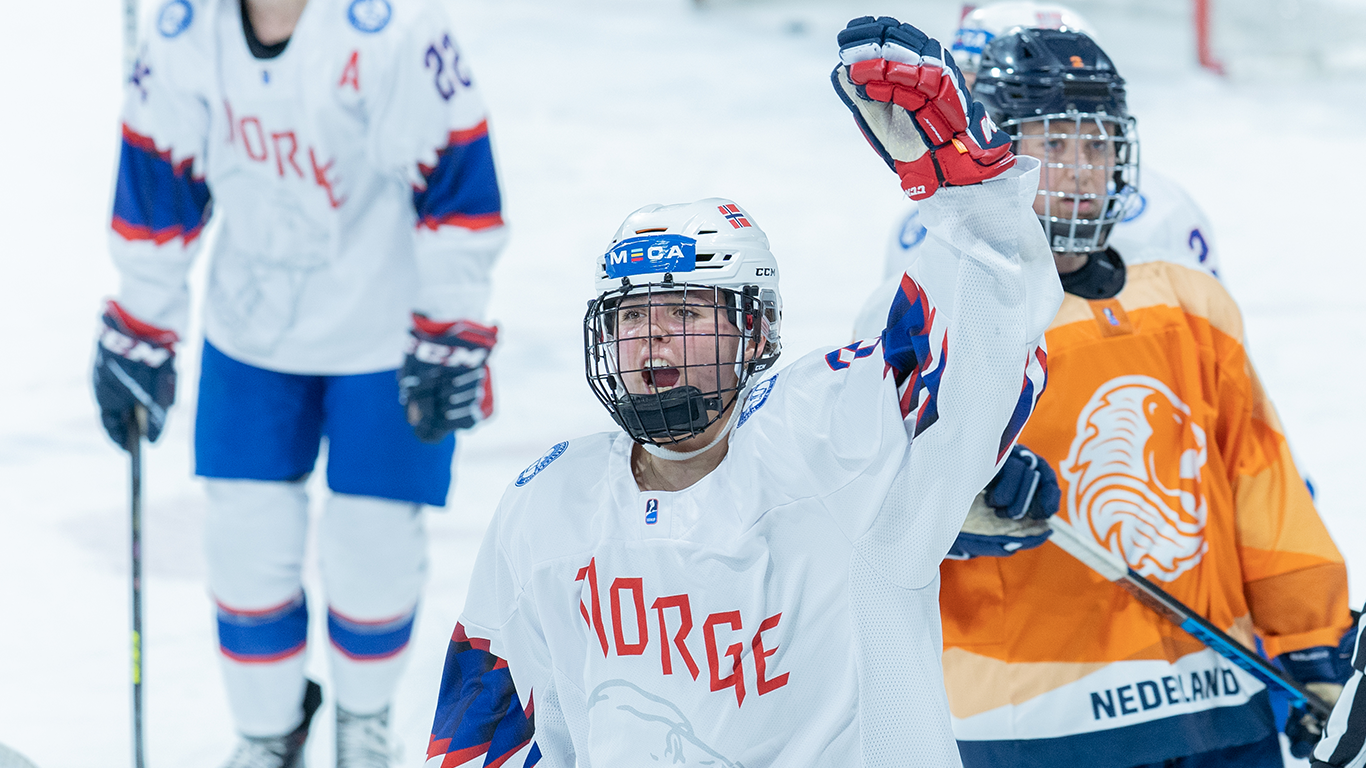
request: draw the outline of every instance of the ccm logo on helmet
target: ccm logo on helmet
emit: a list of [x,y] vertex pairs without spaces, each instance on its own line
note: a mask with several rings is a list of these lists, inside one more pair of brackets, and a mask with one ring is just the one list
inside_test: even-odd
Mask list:
[[766,267],[755,268],[755,276],[761,277],[776,276],[777,272],[776,268]]
[[676,235],[657,235],[625,239],[618,243],[605,254],[605,266],[608,277],[615,278],[632,275],[669,272],[692,272],[696,265],[696,241],[692,238]]

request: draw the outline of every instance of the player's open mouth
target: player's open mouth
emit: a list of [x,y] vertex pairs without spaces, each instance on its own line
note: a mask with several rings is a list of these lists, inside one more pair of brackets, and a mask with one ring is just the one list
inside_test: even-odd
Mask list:
[[681,372],[679,368],[673,366],[667,361],[656,359],[650,359],[643,367],[641,374],[645,384],[657,391],[669,390],[677,385],[681,377]]

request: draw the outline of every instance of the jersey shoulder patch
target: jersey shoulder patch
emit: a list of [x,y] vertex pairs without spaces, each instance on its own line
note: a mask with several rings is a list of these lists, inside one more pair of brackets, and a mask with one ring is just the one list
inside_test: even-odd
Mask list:
[[777,381],[779,374],[775,373],[755,386],[748,395],[743,405],[736,428],[742,427],[752,415],[765,405],[769,398]]
[[569,441],[563,441],[553,446],[539,459],[520,473],[514,484],[517,487],[523,487],[529,483],[542,471],[562,455],[568,449]]
[[369,34],[377,33],[388,27],[393,16],[394,10],[389,0],[351,0],[347,6],[346,17],[351,26],[362,33]]
[[163,38],[172,39],[178,37],[192,25],[195,19],[195,7],[187,0],[168,0],[157,13],[155,27],[158,34]]

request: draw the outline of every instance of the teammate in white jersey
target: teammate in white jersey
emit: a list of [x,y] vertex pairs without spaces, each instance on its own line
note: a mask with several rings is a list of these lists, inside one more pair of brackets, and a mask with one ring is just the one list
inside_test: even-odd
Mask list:
[[[1108,243],[1124,255],[1125,264],[1168,261],[1209,272],[1217,277],[1219,264],[1211,226],[1206,216],[1189,195],[1174,180],[1144,164],[1141,182],[1126,192],[1122,212],[1111,228]],[[1098,40],[1093,27],[1081,15],[1063,5],[1025,0],[1008,0],[965,11],[950,50],[971,91],[984,48],[990,41],[1021,28],[1076,30]],[[892,231],[885,254],[882,281],[861,309],[855,324],[856,339],[876,332],[906,267],[914,261],[927,234],[917,204],[911,201]]]
[[840,33],[841,63],[832,74],[839,94],[884,160],[922,197],[931,243],[904,279],[882,337],[810,354],[774,375],[760,376],[779,356],[782,315],[778,261],[753,216],[728,199],[645,207],[629,215],[597,263],[597,295],[584,319],[588,382],[622,430],[558,443],[509,486],[486,536],[447,659],[429,750],[429,766],[522,764],[521,749],[545,766],[692,764],[727,766],[958,766],[940,668],[937,569],[978,490],[990,479],[1030,412],[1046,376],[1041,336],[1062,297],[1046,243],[1029,207],[1038,179],[1038,162],[1012,156],[967,96],[938,43],[893,19],[864,17]]
[[190,298],[185,278],[212,213],[221,223],[209,268],[195,438],[196,469],[208,489],[207,552],[226,687],[242,742],[230,765],[289,766],[297,764],[320,693],[303,675],[309,613],[300,581],[309,514],[304,485],[326,436],[328,496],[319,536],[338,727],[338,765],[386,764],[388,706],[404,661],[424,577],[426,544],[421,506],[446,504],[456,429],[472,426],[492,411],[486,363],[497,330],[483,325],[491,266],[506,237],[484,110],[441,6],[424,0],[169,0],[154,11],[127,88],[110,246],[122,280],[117,299],[108,303],[94,380],[105,428],[121,446],[143,429],[132,417],[140,406],[148,438],[157,440],[174,396],[173,346],[185,333]]

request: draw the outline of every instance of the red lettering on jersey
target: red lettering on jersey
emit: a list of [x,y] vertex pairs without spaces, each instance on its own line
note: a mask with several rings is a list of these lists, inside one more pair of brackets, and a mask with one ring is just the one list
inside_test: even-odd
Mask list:
[[[295,160],[295,156],[298,148],[294,131],[285,131],[283,132],[272,132],[271,137],[273,141],[279,175],[284,178],[284,165],[286,160],[300,178],[304,178],[304,173]],[[288,139],[289,146],[287,154],[281,152],[280,142],[281,138]]]
[[742,628],[739,610],[708,615],[703,627],[710,673],[710,690],[716,692],[728,687],[734,687],[737,702],[737,706],[741,706],[745,695],[744,680],[741,663],[743,646],[740,642],[730,645],[724,654],[733,658],[731,674],[721,678],[717,644],[714,627],[718,624],[726,624],[737,631]]
[[[263,162],[268,159],[268,148],[266,144],[264,132],[257,117],[245,117],[239,123],[239,130],[247,156],[254,161]],[[253,149],[250,135],[247,129],[248,125],[253,126],[259,148],[259,152]]]
[[589,618],[589,613],[581,599],[580,603],[580,611],[586,621],[597,633],[604,657],[608,656],[608,642],[602,616],[598,594],[595,558],[591,558],[588,566],[580,569],[574,581],[583,581],[586,577],[591,597],[592,619]]
[[677,647],[694,681],[698,678],[700,671],[684,642],[693,626],[689,600],[686,594],[656,598],[651,607],[657,611],[660,631],[662,672],[666,675],[672,675],[672,663],[664,612],[665,608],[676,608],[680,614],[680,628],[673,638],[673,644]]
[[356,93],[360,90],[359,79],[358,50],[353,50],[337,85],[338,89],[350,83]]
[[[648,630],[646,613],[644,603],[643,580],[639,578],[617,578],[610,588],[609,592],[617,655],[628,656],[643,654],[648,643]],[[625,643],[620,594],[623,590],[628,590],[632,593],[635,610],[637,629],[637,643]]]
[[345,196],[339,199],[335,196],[334,189],[337,180],[328,178],[328,173],[334,164],[336,159],[329,160],[324,166],[319,166],[314,150],[310,146],[309,156],[316,183],[325,189],[332,208],[337,208],[345,202]]
[[784,673],[770,680],[766,678],[767,670],[767,658],[777,652],[777,646],[765,651],[761,636],[763,631],[776,628],[780,620],[781,612],[764,620],[755,634],[751,643],[754,654],[754,660],[756,668],[757,690],[759,695],[763,695],[787,684],[790,673]]
[[225,99],[223,103],[226,115],[228,128],[227,143],[232,144],[235,138],[236,128],[236,124],[232,109],[229,102]]

